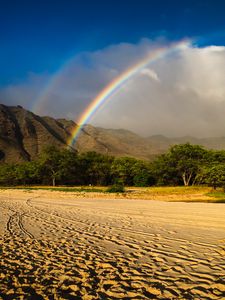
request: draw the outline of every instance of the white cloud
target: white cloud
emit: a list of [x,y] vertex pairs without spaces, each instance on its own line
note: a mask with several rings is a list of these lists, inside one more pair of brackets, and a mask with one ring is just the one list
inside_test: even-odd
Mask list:
[[159,82],[160,80],[157,74],[154,70],[147,68],[143,68],[145,69],[142,69],[140,73],[143,75],[145,75],[151,79],[152,79]]
[[[203,136],[225,136],[224,120],[225,110],[225,87],[224,83],[225,73],[225,47],[213,46],[202,48],[187,46],[181,50],[164,57],[147,66],[127,83],[121,90],[112,96],[105,106],[96,113],[91,121],[95,125],[116,128],[127,128],[143,135],[160,134],[172,136],[186,135]],[[162,39],[155,41],[143,39],[137,44],[130,44],[124,43],[116,45],[91,53],[83,53],[73,59],[61,73],[55,84],[42,98],[42,105],[36,107],[37,113],[59,117],[77,118],[78,116],[105,86],[127,68],[135,64],[151,52],[161,47],[169,47],[169,43]],[[33,103],[42,92],[50,78],[48,74],[30,76],[26,82],[5,87],[0,90],[0,100],[7,104],[20,104],[30,109],[33,107]]]

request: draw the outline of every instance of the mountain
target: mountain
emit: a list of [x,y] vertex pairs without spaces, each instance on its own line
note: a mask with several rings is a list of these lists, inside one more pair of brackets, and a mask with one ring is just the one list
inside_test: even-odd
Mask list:
[[[35,159],[46,145],[54,145],[58,147],[67,147],[67,142],[71,135],[72,130],[77,126],[73,121],[62,119],[55,119],[51,117],[41,117],[27,110],[20,106],[7,106],[0,103],[0,160],[3,162],[20,162]],[[81,131],[81,133],[76,143],[75,148],[80,152],[94,151],[117,156],[129,156],[138,157],[143,159],[147,159],[156,154],[151,147],[150,143],[143,138],[129,131],[98,128],[86,124]]]
[[[0,103],[0,162],[18,162],[31,160],[35,159],[46,145],[53,145],[64,148],[67,147],[67,142],[71,135],[71,133],[77,125],[73,121],[64,119],[55,119],[51,117],[41,117],[27,110],[20,106],[7,106]],[[85,125],[82,129],[74,148],[80,152],[95,151],[100,153],[118,156],[129,156],[144,159],[150,159],[168,150],[171,145],[188,142],[205,146],[206,148],[219,149],[225,149],[225,137],[217,138],[208,138],[200,139],[192,137],[168,138],[163,136],[157,135],[144,138],[130,131],[122,129],[107,129],[96,127],[89,125]]]
[[150,143],[151,141],[152,147],[156,148],[160,151],[158,152],[163,152],[167,151],[170,146],[177,144],[181,144],[189,142],[189,143],[197,145],[201,145],[208,149],[220,150],[224,150],[225,148],[225,137],[217,137],[199,138],[188,136],[174,138],[170,138],[159,135],[154,135],[156,136],[151,136],[147,138]]
[[[136,134],[130,131],[122,129],[107,129],[96,127],[89,125],[85,125],[83,128],[84,132],[94,138],[95,141],[103,146],[102,150],[96,152],[99,152],[116,156],[129,156],[144,159],[150,159],[155,156],[162,152],[152,146],[151,141]],[[89,148],[85,148],[85,141],[86,137],[85,135],[81,134],[78,141],[77,149],[81,151],[90,151],[89,145],[87,143],[86,146]],[[84,143],[80,142],[84,139]]]
[[3,161],[12,162],[17,162],[35,159],[45,145],[50,144],[62,147],[65,145],[67,139],[70,134],[69,132],[62,122],[49,117],[40,117],[24,109],[20,106],[12,106],[0,105],[0,145],[1,157]]

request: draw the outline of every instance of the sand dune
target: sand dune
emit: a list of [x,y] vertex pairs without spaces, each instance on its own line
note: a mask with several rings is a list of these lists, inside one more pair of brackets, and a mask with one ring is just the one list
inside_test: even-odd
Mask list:
[[99,199],[77,198],[71,193],[36,191],[27,192],[5,190],[0,193],[0,250],[1,254],[0,271],[0,298],[7,299],[225,299],[225,204],[196,203],[176,203],[140,200],[120,199]]

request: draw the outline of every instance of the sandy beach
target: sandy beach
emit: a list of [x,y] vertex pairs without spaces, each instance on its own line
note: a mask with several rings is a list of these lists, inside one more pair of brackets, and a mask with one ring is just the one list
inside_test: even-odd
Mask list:
[[0,251],[1,255],[0,268],[0,299],[225,299],[225,204],[213,203],[190,203],[157,201],[133,199],[93,198],[87,196],[83,198],[71,193],[44,191],[0,190]]

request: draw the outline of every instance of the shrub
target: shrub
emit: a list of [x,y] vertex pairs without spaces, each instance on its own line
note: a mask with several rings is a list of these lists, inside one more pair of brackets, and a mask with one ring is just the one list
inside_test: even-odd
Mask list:
[[115,183],[117,184],[114,184],[106,190],[106,192],[111,193],[121,193],[125,192],[124,185],[120,183]]

